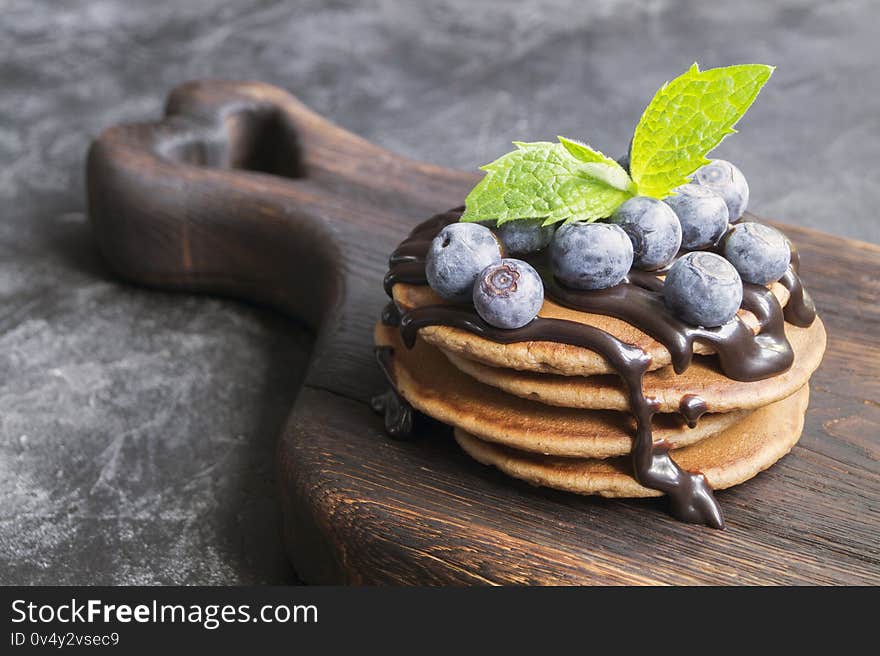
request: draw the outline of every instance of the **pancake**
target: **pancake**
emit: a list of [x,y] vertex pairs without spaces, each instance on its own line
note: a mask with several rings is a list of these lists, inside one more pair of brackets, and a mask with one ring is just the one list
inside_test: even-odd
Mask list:
[[[428,342],[448,352],[493,366],[540,373],[587,376],[614,372],[603,358],[594,352],[572,345],[539,341],[504,344],[485,339],[466,331],[445,326],[429,326],[421,329],[418,334]],[[596,327],[612,335],[625,343],[639,347],[652,358],[651,369],[661,368],[671,363],[671,355],[665,346],[635,326],[613,317],[574,310],[562,306],[546,298],[539,313],[539,317],[564,319]],[[427,285],[417,286],[399,283],[393,286],[392,292],[395,303],[402,312],[425,306],[445,304]],[[760,327],[757,318],[750,312],[740,308],[738,315],[754,333],[759,333]],[[778,282],[769,287],[784,308],[789,298],[788,290]],[[694,346],[694,353],[705,355],[715,352],[710,345],[697,342]]]
[[[455,368],[439,350],[418,338],[412,349],[407,349],[401,342],[398,329],[378,323],[375,329],[375,344],[394,347],[391,369],[398,392],[416,409],[440,421],[462,429],[484,440],[534,453],[597,458],[629,454],[635,420],[624,412],[583,410],[551,406],[517,397],[479,382]],[[662,414],[654,418],[654,442],[665,441],[675,448],[695,443],[729,428],[749,415],[747,411],[704,415],[695,428],[690,429],[678,415]]]
[[[646,374],[643,388],[646,396],[655,398],[660,405],[660,412],[677,412],[683,396],[690,394],[699,395],[709,412],[723,413],[734,410],[758,408],[791,395],[806,384],[820,363],[825,350],[826,336],[823,323],[818,317],[809,328],[800,328],[791,324],[785,324],[786,335],[795,353],[795,361],[790,369],[774,377],[752,382],[741,382],[730,379],[720,372],[715,358],[697,356],[687,370],[677,376],[670,366]],[[628,396],[620,378],[613,374],[587,377],[538,374],[489,366],[448,351],[446,356],[460,370],[479,381],[520,397],[561,407],[627,411],[629,407]]]
[[[773,464],[789,452],[799,439],[809,398],[808,385],[792,395],[756,411],[718,435],[672,452],[673,459],[685,470],[702,472],[713,489],[724,489],[746,481]],[[631,475],[630,458],[624,457],[603,460],[553,457],[531,454],[483,441],[457,427],[454,436],[463,449],[479,462],[496,467],[505,473],[533,484],[588,495],[599,495],[609,497],[638,497],[661,496],[661,492],[641,486]]]

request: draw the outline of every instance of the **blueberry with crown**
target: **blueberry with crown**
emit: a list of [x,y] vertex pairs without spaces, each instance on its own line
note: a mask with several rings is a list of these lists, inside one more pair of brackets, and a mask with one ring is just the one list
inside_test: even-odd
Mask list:
[[526,262],[505,257],[500,263],[487,266],[480,274],[473,287],[473,301],[475,309],[482,319],[492,326],[504,329],[515,329],[525,326],[535,318],[543,303],[544,297],[544,289],[542,280],[536,270]]
[[736,269],[744,281],[753,284],[764,285],[780,279],[790,265],[791,253],[788,241],[782,233],[767,225],[751,222],[746,222],[734,226],[721,242],[721,253]]
[[696,171],[693,177],[692,182],[710,189],[723,198],[728,208],[729,220],[732,224],[739,221],[748,206],[749,196],[749,187],[745,177],[738,168],[726,160],[716,159]]

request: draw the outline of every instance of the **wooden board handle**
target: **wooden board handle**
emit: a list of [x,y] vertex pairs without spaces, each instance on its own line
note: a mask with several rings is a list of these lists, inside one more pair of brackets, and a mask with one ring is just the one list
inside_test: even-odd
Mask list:
[[[153,286],[225,294],[268,303],[318,329],[329,312],[341,304],[347,255],[340,250],[340,232],[362,231],[378,225],[419,218],[413,212],[427,212],[450,203],[449,172],[396,156],[324,120],[281,89],[252,82],[203,81],[184,84],[170,93],[163,121],[108,128],[90,147],[87,166],[88,211],[102,252],[116,273],[132,281]],[[461,175],[464,189],[473,181]],[[430,178],[441,171],[439,184]]]

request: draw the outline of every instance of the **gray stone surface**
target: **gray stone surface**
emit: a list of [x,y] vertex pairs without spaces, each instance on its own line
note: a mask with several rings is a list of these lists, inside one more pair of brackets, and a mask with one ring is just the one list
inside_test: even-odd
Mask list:
[[183,80],[202,77],[255,78],[281,85],[342,125],[386,147],[444,165],[471,169],[506,151],[512,139],[538,140],[563,134],[581,138],[612,154],[622,152],[640,112],[658,85],[697,60],[705,67],[751,61],[776,64],[778,71],[734,136],[717,153],[737,163],[751,182],[753,210],[770,217],[878,243],[880,227],[874,212],[880,204],[880,74],[876,65],[880,6],[870,0],[843,2],[639,2],[623,0],[523,2],[282,2],[216,0],[147,2],[8,0],[0,3],[0,457],[0,583],[189,583],[282,582],[295,580],[280,551],[272,458],[274,442],[301,375],[311,337],[295,324],[241,304],[133,289],[113,281],[93,250],[84,213],[83,158],[90,138],[109,124],[157,117],[166,91]]

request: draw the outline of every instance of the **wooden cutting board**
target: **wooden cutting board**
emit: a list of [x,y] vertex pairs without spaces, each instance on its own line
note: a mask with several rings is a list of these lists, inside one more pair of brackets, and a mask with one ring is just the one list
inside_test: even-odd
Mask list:
[[279,88],[252,82],[199,81],[174,89],[160,122],[112,127],[94,141],[88,157],[88,198],[91,221],[101,251],[118,275],[137,284],[230,296],[266,304],[309,324],[318,336],[307,376],[278,444],[285,546],[299,575],[312,583],[468,584],[880,583],[880,247],[788,225],[782,227],[800,247],[803,279],[814,296],[829,333],[828,353],[812,384],[811,404],[803,437],[790,456],[749,483],[719,494],[729,527],[723,532],[677,522],[664,513],[662,500],[619,501],[579,497],[530,487],[472,461],[455,446],[448,428],[425,420],[413,442],[397,442],[387,438],[368,401],[386,386],[373,358],[371,330],[386,300],[381,283],[390,251],[417,222],[460,203],[479,175],[440,168],[392,154],[322,119]]

